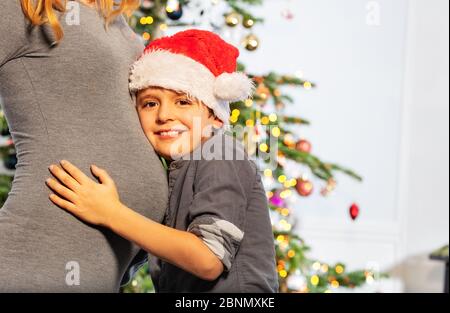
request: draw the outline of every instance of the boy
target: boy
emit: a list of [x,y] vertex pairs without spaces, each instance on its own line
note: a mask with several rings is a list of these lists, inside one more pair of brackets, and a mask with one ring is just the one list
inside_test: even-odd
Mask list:
[[253,91],[253,82],[243,74],[235,72],[239,51],[211,32],[196,30],[190,30],[154,41],[146,49],[143,55],[133,66],[130,78],[130,89],[136,98],[136,107],[144,132],[158,154],[170,163],[168,168],[170,194],[169,207],[166,213],[164,225],[156,223],[135,212],[121,203],[114,182],[106,172],[93,165],[91,170],[101,183],[96,183],[67,161],[61,161],[62,168],[52,165],[49,170],[62,184],[52,178],[47,181],[48,186],[57,193],[50,196],[52,201],[84,221],[109,228],[119,235],[135,243],[159,259],[152,258],[151,273],[157,292],[277,292],[278,286],[273,238],[266,197],[256,165],[248,159],[240,145],[220,130],[228,124],[230,113],[229,105],[230,101],[245,100]]

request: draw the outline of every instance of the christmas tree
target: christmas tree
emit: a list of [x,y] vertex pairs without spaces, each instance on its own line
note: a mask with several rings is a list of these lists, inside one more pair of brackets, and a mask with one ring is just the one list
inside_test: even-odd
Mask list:
[[[298,137],[292,129],[292,125],[305,126],[310,124],[307,120],[297,116],[286,116],[283,112],[286,105],[295,105],[294,99],[283,91],[283,87],[290,86],[301,88],[306,91],[314,88],[315,84],[297,75],[283,75],[273,72],[263,75],[254,75],[246,73],[256,82],[257,88],[252,100],[232,104],[232,115],[229,121],[233,124],[232,134],[244,142],[248,152],[257,158],[260,162],[261,173],[265,179],[271,212],[276,250],[281,292],[326,292],[338,287],[358,287],[374,279],[375,274],[369,270],[346,272],[344,263],[330,265],[307,257],[307,253],[310,249],[302,239],[295,232],[295,221],[292,210],[289,206],[289,199],[295,191],[302,197],[308,197],[313,193],[314,187],[313,181],[306,175],[299,177],[288,177],[285,171],[285,162],[292,161],[305,165],[316,179],[323,182],[322,195],[326,196],[336,188],[335,173],[341,172],[359,181],[363,180],[358,174],[337,164],[325,162],[311,153],[312,144],[307,140]],[[130,19],[130,24],[145,42],[188,28],[200,28],[214,31],[231,42],[249,51],[258,50],[260,43],[257,34],[253,33],[253,25],[265,21],[251,13],[251,7],[263,4],[262,0],[143,0],[140,8]],[[150,283],[142,284],[148,276],[145,267],[124,291],[129,292],[151,292]],[[294,276],[301,277],[305,283],[299,288],[289,288],[289,279]],[[360,212],[358,206],[354,203],[350,208],[350,216],[355,220]],[[293,17],[288,10],[281,13],[288,19]],[[241,63],[238,70],[246,72],[245,66]]]
[[[309,168],[309,174],[323,186],[320,192],[322,196],[328,196],[336,187],[335,174],[341,172],[359,181],[361,177],[351,170],[330,162],[326,162],[312,153],[312,144],[304,138],[298,138],[293,126],[306,126],[310,124],[307,120],[297,116],[288,116],[284,114],[284,107],[295,104],[294,98],[283,92],[285,86],[290,86],[308,91],[316,85],[298,75],[286,75],[272,72],[265,75],[255,75],[247,73],[254,81],[257,86],[253,99],[232,104],[232,114],[229,122],[234,126],[231,133],[244,142],[248,152],[258,160],[267,190],[268,201],[271,212],[281,292],[327,292],[339,287],[353,288],[374,280],[376,274],[369,270],[347,272],[344,264],[329,264],[308,258],[309,247],[296,233],[296,223],[289,199],[296,192],[302,197],[313,195],[315,182],[306,173],[301,177],[289,177],[285,170],[286,162],[295,162]],[[251,13],[252,6],[261,5],[264,0],[143,0],[139,9],[129,19],[130,24],[146,43],[174,31],[189,28],[200,28],[215,31],[233,43],[249,51],[254,51],[259,48],[260,42],[257,35],[253,33],[253,25],[265,22]],[[0,127],[2,134],[0,149],[6,168],[13,169],[17,161],[14,148],[4,116],[0,113]],[[153,292],[153,285],[148,273],[148,267],[144,266],[128,286],[124,287],[122,292]],[[11,186],[12,174],[0,175],[0,205],[4,203]],[[303,282],[300,287],[290,287],[289,280],[296,277],[301,278]],[[359,207],[354,203],[350,209],[351,218],[356,219],[359,213]],[[288,10],[282,13],[288,19],[293,18]],[[228,38],[231,31],[240,38]],[[239,71],[246,71],[244,64],[239,64]]]

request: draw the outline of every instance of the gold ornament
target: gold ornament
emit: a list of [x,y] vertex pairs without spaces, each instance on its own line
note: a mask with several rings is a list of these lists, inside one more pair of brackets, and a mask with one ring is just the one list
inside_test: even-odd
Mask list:
[[240,16],[238,13],[234,12],[231,13],[225,16],[225,21],[227,25],[227,26],[232,27],[236,27],[240,22]]
[[247,36],[246,36],[244,40],[244,44],[246,49],[249,51],[254,51],[258,49],[259,45],[260,44],[259,39],[256,35],[251,34]]
[[255,23],[256,22],[252,19],[247,17],[248,18],[244,18],[243,23],[243,25],[244,27],[249,29],[253,27]]

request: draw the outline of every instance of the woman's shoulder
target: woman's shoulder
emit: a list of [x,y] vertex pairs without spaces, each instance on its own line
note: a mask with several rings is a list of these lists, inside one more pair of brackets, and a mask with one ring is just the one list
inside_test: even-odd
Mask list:
[[[21,7],[20,0],[9,0],[7,1],[3,1],[0,8],[0,15],[1,21],[0,26],[1,28],[1,25],[6,25],[10,27],[15,24],[22,26],[24,20],[25,20],[23,12]],[[2,34],[2,38],[4,34]],[[6,27],[5,30],[7,30]]]
[[140,38],[140,37],[131,27],[128,21],[126,16],[122,15],[118,15],[112,22],[116,27],[118,27],[125,36],[127,38],[136,46],[137,57],[139,57],[142,53],[145,47],[144,43]]
[[19,0],[10,0],[2,2],[0,10],[0,20],[1,18],[0,27],[0,66],[10,58],[14,57],[14,53],[21,47],[26,44],[27,22],[22,11]]

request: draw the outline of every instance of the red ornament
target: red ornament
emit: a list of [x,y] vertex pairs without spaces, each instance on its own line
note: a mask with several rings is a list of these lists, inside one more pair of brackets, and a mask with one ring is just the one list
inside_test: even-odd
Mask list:
[[299,178],[296,187],[297,192],[301,195],[301,196],[306,197],[310,196],[312,193],[314,188],[312,182],[306,179],[302,178]]
[[350,208],[350,215],[352,219],[352,220],[356,220],[359,216],[360,212],[360,209],[358,205],[356,204],[352,204],[352,206]]
[[310,153],[312,149],[312,146],[310,142],[306,140],[302,139],[303,140],[299,140],[296,145],[296,149],[299,151],[307,153]]

